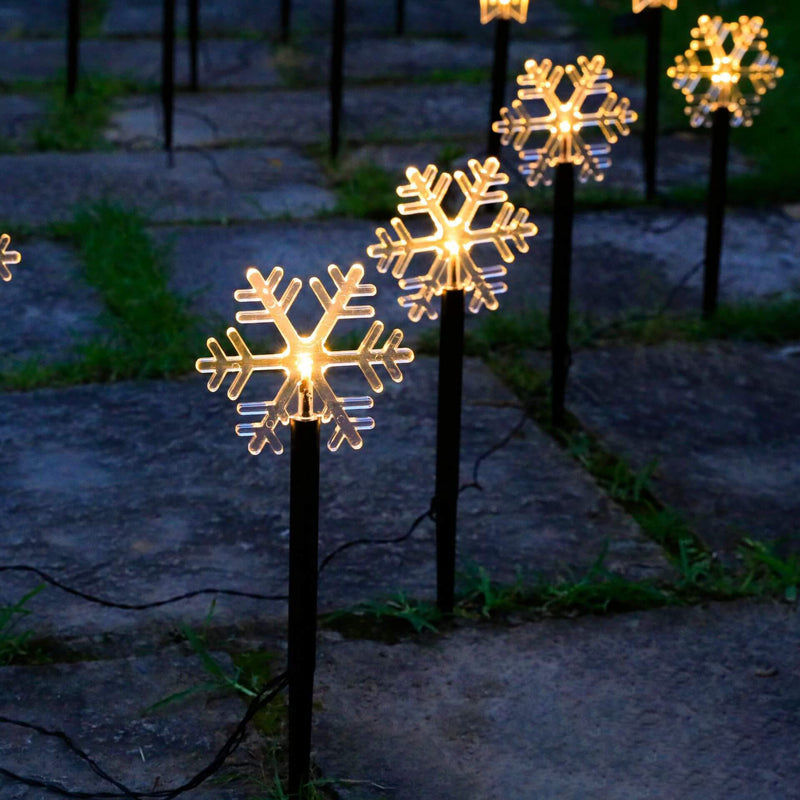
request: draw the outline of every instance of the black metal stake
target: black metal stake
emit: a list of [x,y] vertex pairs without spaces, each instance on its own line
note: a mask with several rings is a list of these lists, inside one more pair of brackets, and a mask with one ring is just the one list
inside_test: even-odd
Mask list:
[[66,92],[68,97],[73,97],[77,89],[79,61],[79,49],[81,20],[80,7],[80,0],[68,0],[67,49],[67,71]]
[[175,35],[175,0],[163,0],[162,51],[162,82],[161,91],[164,137],[164,148],[168,155],[169,166],[173,166],[173,129],[174,107],[174,57]]
[[492,129],[492,123],[500,118],[500,111],[505,102],[506,82],[510,33],[510,19],[497,19],[496,26],[494,52],[494,60],[492,76],[492,90],[490,112],[489,138],[487,152],[489,156],[499,157],[501,146],[501,135]]
[[570,303],[572,236],[574,209],[574,166],[569,163],[559,163],[556,168],[554,195],[554,217],[550,309],[550,319],[552,370],[552,424],[558,428],[564,425],[566,384],[571,359],[568,338]]
[[457,516],[457,505],[459,490],[459,476],[464,337],[464,290],[445,290],[441,306],[438,394],[436,472],[436,487],[437,605],[443,613],[453,612],[454,601]]
[[199,0],[188,0],[188,31],[189,45],[190,67],[190,87],[191,91],[195,92],[199,89],[198,66],[199,24]]
[[298,798],[309,778],[313,692],[316,650],[319,497],[320,419],[291,419],[289,608],[288,633],[289,708],[288,721],[289,763],[288,788],[290,798]]
[[405,0],[396,0],[396,34],[399,38],[405,34]]
[[281,0],[280,11],[280,36],[282,44],[288,44],[290,39],[291,31],[291,0]]
[[339,155],[341,144],[341,122],[343,87],[344,50],[345,44],[346,0],[334,0],[333,31],[330,83],[330,99],[331,107],[330,130],[330,157],[335,160]]
[[703,302],[703,316],[708,319],[716,312],[718,299],[718,291],[727,187],[727,168],[730,132],[730,112],[728,108],[719,108],[713,112],[711,158],[710,179],[708,197]]
[[650,203],[655,199],[657,182],[657,147],[659,120],[659,104],[661,69],[661,39],[663,7],[650,7],[643,11],[647,40],[646,67],[646,89],[643,142],[643,153],[644,157],[646,197]]

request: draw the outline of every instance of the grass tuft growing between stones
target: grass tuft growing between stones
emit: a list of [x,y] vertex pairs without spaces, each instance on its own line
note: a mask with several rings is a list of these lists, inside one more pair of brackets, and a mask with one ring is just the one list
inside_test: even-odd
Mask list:
[[18,601],[9,606],[0,606],[0,666],[11,664],[28,655],[28,649],[29,641],[32,635],[30,631],[20,630],[23,620],[32,613],[26,608],[27,603],[45,587],[41,585],[26,594]]
[[362,218],[380,220],[387,220],[397,214],[396,177],[377,165],[369,163],[349,164],[345,162],[341,166],[329,168],[330,179],[337,198],[334,213],[354,218]]

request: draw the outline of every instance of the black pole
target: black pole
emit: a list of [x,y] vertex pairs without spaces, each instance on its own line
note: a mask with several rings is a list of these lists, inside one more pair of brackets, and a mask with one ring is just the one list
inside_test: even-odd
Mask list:
[[570,363],[570,354],[568,338],[570,298],[572,243],[572,232],[574,212],[574,166],[569,163],[559,163],[556,168],[554,195],[554,217],[550,309],[551,352],[552,358],[552,424],[558,428],[564,425],[566,384]]
[[708,197],[703,303],[703,314],[707,319],[714,314],[717,308],[719,279],[723,234],[725,207],[727,196],[727,167],[730,132],[730,110],[726,107],[713,111],[710,179]]
[[289,761],[288,789],[290,798],[298,798],[309,777],[314,676],[316,652],[319,496],[320,424],[318,419],[291,419],[289,611],[288,632],[289,708],[288,721]]
[[464,332],[464,290],[446,290],[442,296],[440,331],[436,472],[436,488],[437,605],[442,612],[449,613],[453,610],[454,600],[457,516],[457,505],[459,490],[459,478]]
[[73,97],[77,89],[79,58],[80,26],[80,0],[68,0],[67,50],[67,73],[66,92],[68,97]]
[[291,31],[291,0],[281,0],[280,11],[280,36],[282,44],[288,44],[290,39]]
[[643,146],[645,169],[646,198],[650,203],[655,199],[657,180],[657,149],[659,118],[659,104],[661,69],[661,39],[663,7],[648,7],[644,12],[647,41],[646,68],[646,89]]
[[173,128],[174,106],[174,55],[175,33],[175,0],[163,0],[162,53],[162,81],[161,92],[164,135],[164,148],[168,154],[170,167],[173,165]]
[[487,151],[489,156],[499,157],[501,146],[501,135],[492,129],[492,123],[500,118],[500,111],[505,102],[506,80],[508,65],[508,56],[510,32],[510,19],[497,19],[496,26],[494,52],[494,60],[492,76],[492,91],[490,113],[489,140]]
[[335,160],[339,155],[341,144],[340,140],[343,85],[343,73],[345,40],[346,0],[334,0],[333,33],[330,84],[330,99],[331,107],[330,130],[330,157]]
[[396,0],[396,34],[399,38],[405,34],[405,0]]
[[188,0],[188,30],[190,62],[190,87],[191,91],[195,92],[199,89],[198,66],[199,24],[199,0]]

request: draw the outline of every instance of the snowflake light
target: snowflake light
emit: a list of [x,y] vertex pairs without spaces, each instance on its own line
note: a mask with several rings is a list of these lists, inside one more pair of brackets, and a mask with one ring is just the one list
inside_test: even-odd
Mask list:
[[374,428],[374,420],[369,417],[353,417],[350,412],[373,408],[373,397],[338,397],[329,384],[326,373],[330,368],[358,366],[374,392],[382,392],[383,385],[374,365],[382,365],[394,382],[403,381],[399,365],[413,361],[413,351],[400,347],[404,334],[398,329],[393,330],[382,347],[376,347],[385,327],[381,321],[374,321],[357,350],[329,351],[325,343],[340,319],[374,318],[374,308],[370,305],[349,306],[351,299],[376,295],[375,285],[361,283],[364,273],[363,265],[353,264],[345,276],[335,264],[327,268],[336,290],[331,297],[320,279],[312,277],[308,283],[324,310],[312,334],[300,336],[289,319],[288,314],[303,285],[299,278],[293,278],[279,298],[276,293],[284,274],[283,269],[275,266],[266,280],[257,268],[248,269],[247,278],[251,288],[235,291],[234,298],[241,303],[258,303],[262,308],[237,312],[236,320],[242,324],[271,323],[276,326],[286,345],[282,353],[253,355],[235,327],[228,328],[227,334],[236,354],[229,356],[213,336],[207,343],[211,357],[197,359],[196,367],[199,372],[211,374],[208,384],[209,391],[217,391],[229,373],[235,376],[228,390],[228,399],[237,400],[255,371],[283,371],[286,378],[272,401],[241,403],[236,407],[239,415],[260,417],[259,421],[239,424],[236,428],[237,435],[250,438],[248,449],[255,456],[268,444],[276,455],[284,450],[275,429],[279,424],[288,425],[291,418],[320,419],[323,423],[334,422],[335,427],[328,442],[329,450],[336,451],[345,440],[353,449],[361,448],[363,441],[359,431]]
[[11,242],[11,237],[7,234],[3,233],[0,237],[0,279],[7,282],[12,279],[12,274],[8,266],[18,264],[21,260],[21,255],[19,252],[7,249]]
[[[720,18],[703,15],[691,33],[693,39],[684,55],[675,57],[676,64],[667,73],[673,80],[673,86],[685,94],[691,126],[711,126],[714,111],[726,107],[731,113],[731,126],[751,126],[762,95],[776,86],[777,79],[783,75],[783,69],[778,66],[778,59],[768,53],[766,41],[768,32],[761,17],[740,17],[738,21],[727,23]],[[742,81],[749,81],[753,91],[746,94],[742,89]]]
[[[511,108],[501,108],[502,119],[493,123],[493,131],[500,133],[503,146],[511,143],[523,162],[519,169],[532,187],[542,182],[547,186],[553,181],[547,169],[561,163],[580,165],[579,180],[585,182],[591,177],[598,181],[604,179],[603,170],[610,166],[610,145],[618,141],[618,136],[630,133],[629,125],[639,117],[631,108],[628,98],[619,99],[608,81],[613,77],[612,71],[606,67],[604,58],[598,55],[590,60],[583,55],[578,58],[577,65],[555,66],[549,58],[542,61],[528,60],[525,64],[526,73],[517,79],[520,88]],[[583,130],[597,126],[606,141],[590,144],[584,139]],[[526,101],[539,101],[545,104],[548,113],[535,117],[526,106]],[[558,91],[566,74],[572,85],[571,95],[566,100],[559,97]],[[532,134],[546,131],[547,137],[542,147],[527,147]],[[585,105],[588,98],[601,95],[603,99],[596,110],[588,110]]]
[[639,13],[647,8],[655,8],[664,7],[671,10],[675,10],[677,8],[678,0],[632,0],[633,6],[633,13]]
[[513,19],[521,23],[525,23],[527,19],[529,0],[481,0],[481,24],[487,24],[492,20],[496,18],[505,19]]

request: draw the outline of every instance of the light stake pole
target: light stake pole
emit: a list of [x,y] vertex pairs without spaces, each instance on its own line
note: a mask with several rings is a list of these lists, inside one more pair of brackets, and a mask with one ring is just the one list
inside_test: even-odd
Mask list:
[[197,92],[199,88],[198,65],[199,31],[199,0],[188,0],[188,32],[190,64],[190,88],[192,92]]
[[481,24],[485,25],[496,19],[492,79],[492,88],[490,106],[490,121],[487,151],[488,156],[497,158],[500,154],[500,136],[494,130],[492,122],[500,116],[500,112],[505,100],[510,33],[510,23],[512,19],[522,24],[526,23],[529,0],[480,0]]
[[648,8],[644,12],[647,42],[646,65],[646,88],[644,118],[643,149],[645,168],[646,199],[649,203],[655,200],[657,181],[657,147],[659,123],[659,112],[661,65],[661,44],[663,9],[659,6]]
[[171,168],[174,164],[173,143],[174,100],[174,56],[175,34],[175,0],[163,0],[162,51],[162,84],[161,89],[162,113],[164,132],[164,148],[168,155],[168,163]]
[[289,605],[288,640],[289,702],[288,729],[289,756],[288,793],[290,797],[300,797],[301,790],[308,783],[311,746],[313,691],[316,653],[317,613],[318,532],[319,512],[320,419],[311,417],[307,418],[301,415],[291,418]]
[[574,212],[574,165],[570,163],[560,163],[555,166],[552,264],[549,320],[551,337],[552,386],[551,408],[552,424],[559,429],[564,426],[566,385],[571,358],[568,339],[571,289],[572,239]]
[[[703,15],[691,32],[692,40],[684,55],[677,56],[666,74],[673,79],[673,86],[684,94],[687,104],[685,110],[693,127],[712,127],[711,165],[708,195],[702,310],[705,318],[713,316],[717,307],[727,182],[730,127],[752,126],[762,96],[777,85],[777,81],[783,74],[777,59],[768,52],[766,40],[768,35],[763,18],[742,16],[735,22],[724,22],[722,18]],[[742,85],[749,81],[752,91],[746,94]]]
[[[498,308],[497,296],[508,289],[502,278],[507,274],[506,266],[515,260],[512,244],[521,254],[529,250],[527,239],[538,232],[536,225],[528,220],[529,212],[525,208],[515,209],[506,192],[495,188],[508,183],[509,177],[500,171],[499,161],[491,156],[483,163],[473,158],[468,163],[472,177],[459,170],[453,173],[441,172],[432,163],[422,172],[415,167],[407,167],[408,184],[396,188],[400,198],[416,198],[413,202],[399,203],[399,215],[426,214],[433,227],[433,233],[426,236],[413,236],[400,216],[391,220],[394,236],[385,228],[376,229],[378,243],[367,247],[368,256],[378,259],[376,267],[380,273],[390,271],[405,294],[398,299],[413,323],[426,316],[433,321],[439,316],[435,302],[441,296],[438,404],[437,415],[436,488],[437,604],[442,613],[453,612],[454,598],[462,397],[465,304],[469,292],[469,312],[476,313],[484,307],[492,311]],[[503,262],[479,267],[473,257],[474,248],[492,244]],[[472,227],[479,209],[491,204],[501,205],[489,227]],[[445,208],[449,188],[454,181],[464,198],[457,212],[449,215]],[[420,253],[433,255],[426,272],[412,276],[405,274]]]
[[283,44],[289,44],[291,33],[291,0],[281,0],[280,9],[280,39]]
[[266,279],[254,266],[247,270],[249,288],[235,291],[235,301],[252,307],[236,314],[237,321],[243,324],[274,323],[286,345],[281,353],[253,354],[236,328],[228,328],[227,337],[235,353],[229,356],[216,337],[207,340],[210,357],[197,359],[196,370],[210,375],[208,389],[217,392],[228,376],[234,376],[226,395],[236,402],[256,372],[273,371],[283,374],[283,383],[272,400],[238,403],[237,412],[244,417],[256,417],[256,421],[237,424],[235,433],[249,440],[248,451],[256,456],[267,446],[277,455],[284,451],[277,430],[283,425],[291,426],[288,668],[289,674],[289,796],[302,798],[309,778],[316,640],[320,466],[320,424],[332,422],[333,430],[326,446],[334,452],[345,442],[358,451],[364,443],[360,432],[374,428],[374,419],[353,414],[373,407],[372,396],[338,397],[325,376],[328,369],[358,366],[374,394],[384,389],[375,366],[382,366],[394,382],[402,382],[401,364],[413,362],[413,351],[402,347],[403,332],[396,328],[379,348],[385,325],[375,319],[356,350],[329,351],[326,343],[340,319],[373,318],[375,311],[372,305],[351,305],[351,301],[376,295],[375,285],[363,284],[364,266],[353,264],[345,275],[335,264],[327,268],[335,290],[332,295],[316,275],[308,282],[324,311],[311,334],[301,335],[287,316],[302,287],[302,280],[294,277],[283,291],[277,292],[285,272],[276,266]]
[[330,101],[331,107],[330,130],[330,157],[334,160],[338,158],[341,146],[340,142],[342,105],[346,15],[346,0],[334,0],[330,86]]
[[[612,71],[606,67],[604,56],[596,55],[591,59],[579,55],[577,65],[555,66],[549,58],[542,61],[528,60],[525,64],[525,74],[516,78],[520,88],[512,107],[500,109],[501,119],[493,123],[493,129],[501,136],[501,145],[511,144],[522,160],[519,170],[530,186],[553,183],[552,168],[555,168],[554,231],[549,325],[551,333],[552,363],[552,421],[557,428],[564,424],[566,384],[570,360],[568,341],[571,271],[572,231],[574,212],[574,166],[581,166],[576,178],[582,182],[603,179],[605,169],[610,166],[611,145],[630,132],[629,125],[638,118],[627,98],[620,98],[611,89]],[[602,101],[593,105],[594,111],[584,111],[583,106],[589,97],[603,97]],[[558,90],[566,76],[572,87],[569,99]],[[595,127],[602,135],[601,140],[589,143],[588,136]],[[541,146],[535,147],[531,139],[536,134],[544,134]],[[530,113],[526,101],[535,101],[537,114]],[[547,107],[548,113],[541,116],[541,103]]]
[[463,289],[447,289],[442,293],[439,353],[435,507],[437,562],[437,606],[443,613],[452,613],[454,604],[457,516],[458,500],[462,401],[465,298]]
[[77,89],[79,62],[79,51],[81,20],[80,0],[68,0],[67,19],[67,69],[66,92],[69,98],[73,97]]
[[396,36],[401,37],[405,35],[405,0],[396,0],[396,21],[395,28]]

